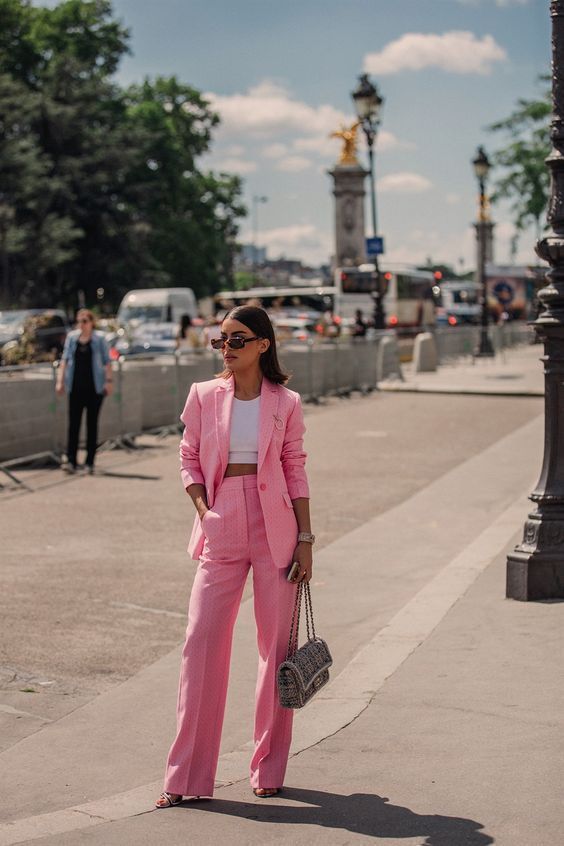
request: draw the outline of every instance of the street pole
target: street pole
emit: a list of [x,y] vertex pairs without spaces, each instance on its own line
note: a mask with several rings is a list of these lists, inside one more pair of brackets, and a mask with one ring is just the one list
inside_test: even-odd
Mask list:
[[[371,199],[372,233],[375,238],[378,234],[377,226],[374,152],[374,145],[380,120],[380,110],[384,102],[374,85],[370,81],[367,74],[362,74],[359,78],[359,83],[352,96],[357,114],[366,138],[368,150]],[[376,253],[373,257],[376,279],[376,287],[372,294],[374,301],[374,325],[376,329],[385,329],[385,317],[383,307],[383,299],[378,256]]]
[[[374,155],[373,148],[376,133],[374,129],[369,132],[364,128],[368,145],[371,194],[372,233],[375,238],[378,232],[377,225],[375,177]],[[373,293],[374,303],[374,325],[376,329],[385,329],[385,318],[383,308],[382,294],[380,274],[378,254],[374,254],[373,259],[376,277],[376,289]]]
[[548,210],[549,233],[536,243],[536,253],[551,266],[546,275],[547,284],[538,294],[542,310],[532,326],[544,345],[545,414],[544,457],[539,481],[530,498],[536,506],[524,524],[523,540],[507,558],[506,596],[522,601],[564,598],[564,0],[551,0],[550,11],[552,22],[552,87],[553,117],[551,127],[552,148],[547,161],[551,176],[551,193]]
[[483,148],[479,146],[477,156],[473,163],[479,184],[479,208],[478,221],[476,225],[477,251],[477,270],[481,293],[481,324],[479,345],[475,353],[475,357],[491,357],[495,355],[488,333],[489,314],[486,269],[486,244],[488,220],[486,189],[486,177],[489,171],[490,164]]

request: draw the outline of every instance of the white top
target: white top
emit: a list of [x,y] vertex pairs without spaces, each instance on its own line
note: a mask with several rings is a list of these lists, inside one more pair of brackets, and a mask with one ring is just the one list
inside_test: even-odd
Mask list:
[[258,446],[259,424],[260,396],[252,400],[247,401],[234,398],[231,422],[229,455],[228,459],[229,463],[252,464],[258,464]]

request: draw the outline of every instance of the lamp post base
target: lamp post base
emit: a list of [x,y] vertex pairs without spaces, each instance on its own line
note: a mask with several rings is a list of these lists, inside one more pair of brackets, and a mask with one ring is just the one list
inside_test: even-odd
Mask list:
[[521,601],[530,601],[546,599],[564,599],[564,560],[561,554],[533,553],[522,551],[518,548],[507,557],[506,582],[506,597]]
[[494,357],[495,353],[486,327],[482,327],[479,344],[475,351],[474,357]]

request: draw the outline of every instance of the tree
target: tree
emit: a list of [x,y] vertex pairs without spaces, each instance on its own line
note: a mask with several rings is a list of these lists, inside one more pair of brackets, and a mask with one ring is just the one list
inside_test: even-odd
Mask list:
[[138,160],[139,169],[133,176],[133,182],[143,187],[143,194],[137,198],[136,209],[145,222],[145,235],[152,263],[145,273],[145,283],[158,282],[192,287],[198,295],[210,294],[231,284],[233,253],[237,231],[237,219],[246,213],[241,201],[241,180],[233,175],[200,172],[195,160],[209,149],[213,130],[220,120],[199,92],[175,79],[158,77],[155,81],[146,80],[142,85],[130,87],[126,93],[129,120],[136,137],[142,138],[142,152]]
[[[549,116],[552,110],[548,93],[543,99],[537,100],[520,99],[514,111],[509,117],[490,126],[491,131],[508,133],[509,143],[493,155],[493,164],[503,169],[502,175],[495,181],[495,189],[491,199],[495,202],[504,198],[510,200],[516,232],[515,243],[520,233],[532,223],[535,227],[538,238],[541,234],[542,222],[547,207],[549,194],[549,173],[544,162],[550,151],[549,130]],[[542,77],[543,83],[547,77]]]
[[237,177],[200,172],[196,159],[208,150],[218,118],[198,91],[173,79],[156,79],[122,91],[111,78],[128,48],[128,31],[113,18],[110,0],[65,0],[52,8],[34,7],[29,0],[0,0],[0,261],[4,300],[33,305],[76,306],[81,291],[87,304],[95,304],[97,289],[104,288],[107,301],[115,307],[125,290],[133,287],[171,284],[191,286],[199,294],[209,293],[225,285],[231,273],[231,258],[238,219],[245,211],[240,202],[241,185]]
[[111,267],[127,241],[126,228],[120,227],[117,199],[130,151],[123,123],[125,108],[108,77],[127,48],[125,30],[111,20],[111,4],[105,0],[68,0],[53,9],[36,8],[26,1],[0,0],[0,13],[9,22],[0,39],[1,70],[0,109],[2,128],[0,151],[3,202],[15,210],[11,229],[19,234],[17,240],[5,238],[11,270],[10,288],[23,300],[39,305],[76,304],[77,291],[82,289],[91,303],[97,280],[107,278],[106,260]]

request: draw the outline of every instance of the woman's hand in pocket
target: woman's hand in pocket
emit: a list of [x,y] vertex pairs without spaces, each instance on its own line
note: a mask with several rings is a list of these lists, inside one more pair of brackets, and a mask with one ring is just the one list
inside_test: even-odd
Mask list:
[[[220,516],[215,512],[209,508],[200,517],[202,529],[206,537],[209,537],[209,526],[220,520]],[[213,527],[212,530],[213,533]]]

